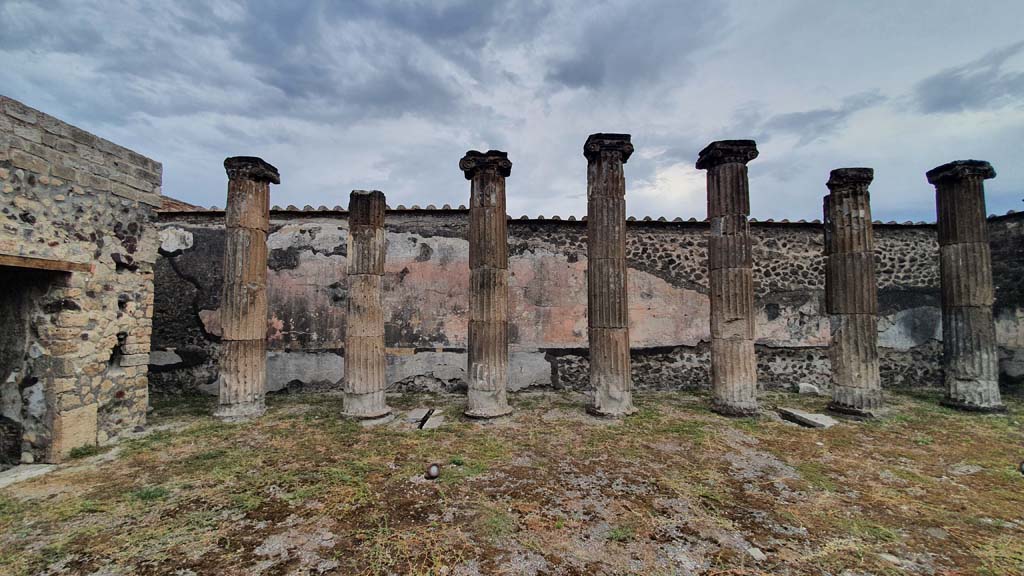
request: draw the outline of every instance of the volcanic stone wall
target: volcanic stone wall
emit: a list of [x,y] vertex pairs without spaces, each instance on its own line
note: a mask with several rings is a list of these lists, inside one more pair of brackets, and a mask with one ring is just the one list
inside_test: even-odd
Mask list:
[[[469,275],[466,210],[399,209],[387,211],[386,224],[388,243],[383,292],[389,381],[393,389],[450,390],[464,387]],[[344,356],[347,214],[341,210],[272,210],[269,243],[268,385],[273,389],[312,387],[340,389]],[[627,237],[632,374],[636,388],[676,389],[708,387],[710,366],[708,282],[706,266],[708,227],[706,222],[629,221]],[[509,222],[510,389],[534,386],[585,388],[588,380],[587,349],[586,222],[571,220],[514,219]],[[829,387],[828,318],[824,309],[824,261],[821,223],[751,222],[757,325],[758,380],[763,386],[782,387],[804,382]],[[210,387],[215,380],[221,256],[223,249],[223,212],[216,211],[161,213],[161,258],[157,261],[152,373],[153,387],[173,391]],[[941,386],[941,318],[939,306],[937,238],[934,224],[876,224],[876,260],[880,307],[879,338],[883,387]],[[998,300],[997,315],[1005,379],[1020,379],[1024,364],[1023,217],[1009,215],[990,219]]]
[[147,372],[153,304],[153,264],[157,255],[157,232],[152,223],[160,203],[162,165],[6,97],[0,96],[0,349],[0,418],[22,434],[19,462],[58,461],[76,447],[102,443],[144,422],[148,403]]

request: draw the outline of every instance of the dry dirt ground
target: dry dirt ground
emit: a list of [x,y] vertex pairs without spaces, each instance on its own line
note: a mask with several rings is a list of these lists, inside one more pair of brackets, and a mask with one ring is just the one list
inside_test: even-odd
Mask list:
[[[402,422],[369,428],[339,419],[340,398],[323,395],[278,396],[264,419],[246,424],[221,424],[206,416],[213,407],[208,399],[157,400],[148,434],[97,454],[85,454],[45,476],[0,489],[0,574],[180,575],[389,574],[477,575],[506,574],[835,574],[1024,574],[1024,477],[1017,468],[1024,457],[1023,401],[1011,398],[1009,416],[961,414],[937,406],[937,394],[893,395],[894,414],[874,423],[847,420],[828,430],[809,430],[771,418],[729,420],[709,412],[704,395],[655,393],[638,396],[639,413],[616,423],[585,416],[579,395],[535,393],[514,396],[515,415],[500,422],[480,423],[459,418],[464,398],[420,395],[394,396],[389,403],[405,411],[422,405],[444,409],[448,423],[427,432]],[[764,396],[766,409],[780,404],[822,410],[826,399],[777,393]],[[422,472],[431,461],[443,465],[439,480],[425,480]]]

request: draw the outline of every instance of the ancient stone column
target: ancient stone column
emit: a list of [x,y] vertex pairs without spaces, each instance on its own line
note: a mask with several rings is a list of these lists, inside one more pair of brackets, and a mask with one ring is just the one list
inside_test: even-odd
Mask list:
[[222,337],[220,366],[219,405],[214,416],[226,420],[241,420],[262,415],[265,411],[266,367],[266,336],[268,309],[266,289],[267,269],[267,235],[269,227],[269,184],[280,184],[279,174],[276,168],[257,157],[230,157],[223,162],[229,179],[225,217],[224,281],[221,302]]
[[468,405],[465,415],[477,418],[491,418],[508,414],[512,411],[507,401],[508,359],[508,261],[505,178],[510,175],[511,165],[506,152],[491,150],[485,153],[470,151],[460,160],[460,168],[471,183],[469,234],[470,285],[470,311],[468,341]]
[[832,368],[832,401],[829,408],[839,412],[868,417],[876,415],[883,403],[879,374],[879,361],[877,347],[877,291],[874,263],[874,244],[868,187],[873,179],[873,170],[869,168],[843,168],[832,171],[827,185],[831,193],[824,197],[824,218],[826,265],[826,308],[830,316],[831,340],[829,351]]
[[755,142],[751,140],[725,140],[713,142],[700,152],[695,167],[707,170],[707,202],[710,225],[709,247],[710,307],[713,410],[725,415],[744,416],[757,414],[757,369],[754,342],[755,319],[751,246],[748,223],[749,207],[749,189],[746,163],[758,156]]
[[588,262],[588,323],[591,399],[588,411],[597,415],[615,417],[633,413],[628,314],[626,243],[625,184],[623,167],[634,150],[628,134],[599,134],[589,135],[584,147],[584,155],[588,162],[588,210],[587,214]]
[[392,411],[385,401],[386,374],[382,286],[386,249],[384,228],[385,196],[381,191],[356,191],[351,192],[349,203],[348,284],[348,311],[346,321],[345,356],[344,412],[346,416],[368,419],[384,417]]
[[983,181],[995,177],[996,173],[988,161],[964,160],[942,165],[927,172],[927,180],[936,187],[937,218],[940,261],[944,366],[947,394],[943,404],[966,410],[988,412],[1004,410],[998,385],[998,354],[992,310],[994,296]]

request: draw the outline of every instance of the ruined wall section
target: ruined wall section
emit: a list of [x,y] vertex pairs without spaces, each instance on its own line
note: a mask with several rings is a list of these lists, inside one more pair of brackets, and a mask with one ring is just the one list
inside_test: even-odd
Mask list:
[[[390,210],[386,219],[388,242],[383,291],[389,383],[412,389],[457,389],[464,386],[469,274],[466,212],[458,210]],[[270,300],[268,382],[272,390],[292,386],[338,387],[343,367],[347,217],[344,211],[277,210],[271,213],[269,296]],[[639,388],[674,389],[704,387],[709,383],[707,244],[706,222],[630,221],[627,234],[633,379]],[[514,219],[509,222],[511,389],[536,386],[587,387],[586,222],[580,220]],[[767,386],[789,386],[801,381],[828,387],[828,319],[824,312],[824,261],[821,223],[752,222],[759,382]],[[219,212],[163,213],[160,225],[164,242],[157,268],[157,317],[154,336],[154,385],[168,389],[189,388],[192,382],[209,383],[214,380],[223,215]],[[883,386],[940,386],[941,335],[938,288],[938,252],[934,225],[876,224],[876,260],[881,312],[879,331]],[[1018,227],[993,221],[993,253],[996,260],[1013,256],[996,244],[1021,242],[1020,216],[1008,216]],[[1000,339],[1009,358],[1020,352],[1020,298],[1011,307]],[[1020,266],[1010,261],[1002,268],[1021,275]]]
[[[160,198],[162,168],[159,163],[0,95],[0,256],[5,256],[3,291],[22,291],[24,315],[29,327],[24,354],[2,382],[3,416],[16,420],[24,427],[22,461],[59,460],[75,447],[106,442],[122,432],[144,423],[148,403],[147,380],[153,300],[153,266],[156,259],[157,234],[153,221]],[[32,268],[55,262],[76,272],[40,272]]]

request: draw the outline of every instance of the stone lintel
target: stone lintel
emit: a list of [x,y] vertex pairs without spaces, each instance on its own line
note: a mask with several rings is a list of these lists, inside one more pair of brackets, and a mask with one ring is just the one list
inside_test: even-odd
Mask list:
[[980,177],[983,179],[991,179],[996,176],[996,172],[989,162],[978,160],[958,160],[934,168],[926,173],[927,180],[930,184],[935,185],[947,180],[958,180],[974,176]]
[[229,179],[244,179],[262,182],[269,182],[275,184],[280,184],[280,177],[277,168],[257,157],[245,156],[238,156],[225,158],[224,165]]
[[634,150],[631,140],[631,134],[607,133],[596,133],[589,136],[584,146],[584,155],[589,161],[593,161],[597,159],[601,153],[606,151],[619,153],[623,163],[626,163]]
[[722,164],[731,163],[740,163],[744,164],[758,157],[758,151],[754,140],[723,140],[712,142],[699,153],[696,165],[696,169],[709,169]]
[[834,191],[852,187],[869,185],[873,180],[874,173],[872,168],[859,167],[833,169],[830,173],[830,177],[826,185],[830,191]]
[[469,150],[459,162],[459,167],[464,173],[467,180],[472,180],[475,175],[481,171],[491,169],[495,170],[500,176],[507,177],[510,175],[512,164],[508,157],[507,152],[496,150],[489,150],[485,153],[474,150]]

